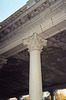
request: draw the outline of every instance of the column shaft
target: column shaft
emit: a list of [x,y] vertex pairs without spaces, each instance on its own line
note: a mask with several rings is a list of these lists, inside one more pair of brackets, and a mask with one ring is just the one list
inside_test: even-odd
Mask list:
[[30,76],[29,88],[30,100],[42,100],[42,84],[41,71],[41,64],[40,55],[40,51],[38,50],[34,50],[30,51],[30,74],[29,78]]

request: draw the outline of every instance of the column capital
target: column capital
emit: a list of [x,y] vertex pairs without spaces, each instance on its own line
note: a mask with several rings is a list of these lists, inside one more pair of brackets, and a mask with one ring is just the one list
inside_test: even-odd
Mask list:
[[44,49],[42,48],[47,45],[47,40],[46,40],[40,36],[36,33],[33,34],[33,35],[28,38],[23,40],[23,44],[26,45],[29,50],[29,51],[36,50],[42,51],[40,50]]

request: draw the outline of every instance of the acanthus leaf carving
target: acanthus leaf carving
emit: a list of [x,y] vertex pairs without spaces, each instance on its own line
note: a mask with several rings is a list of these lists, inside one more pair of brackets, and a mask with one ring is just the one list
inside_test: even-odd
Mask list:
[[32,50],[39,50],[40,51],[44,48],[42,47],[47,45],[47,40],[44,39],[37,34],[36,33],[34,34],[30,37],[24,40],[23,39],[23,44],[26,45],[30,52]]

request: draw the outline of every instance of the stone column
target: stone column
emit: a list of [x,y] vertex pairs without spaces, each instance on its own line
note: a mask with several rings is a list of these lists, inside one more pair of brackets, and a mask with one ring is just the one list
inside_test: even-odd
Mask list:
[[43,39],[43,38],[36,34],[34,34],[34,35],[30,37],[27,39],[23,40],[23,44],[26,45],[29,50],[30,56],[30,68],[29,83],[29,100],[42,100],[42,83],[41,68],[41,61],[40,54],[43,47],[44,46],[46,46],[47,42],[47,41]]

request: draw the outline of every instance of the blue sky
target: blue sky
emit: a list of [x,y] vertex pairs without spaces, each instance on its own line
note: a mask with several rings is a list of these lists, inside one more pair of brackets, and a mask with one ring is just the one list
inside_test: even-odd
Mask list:
[[16,11],[25,4],[28,0],[0,0],[0,22],[1,22],[5,19]]

